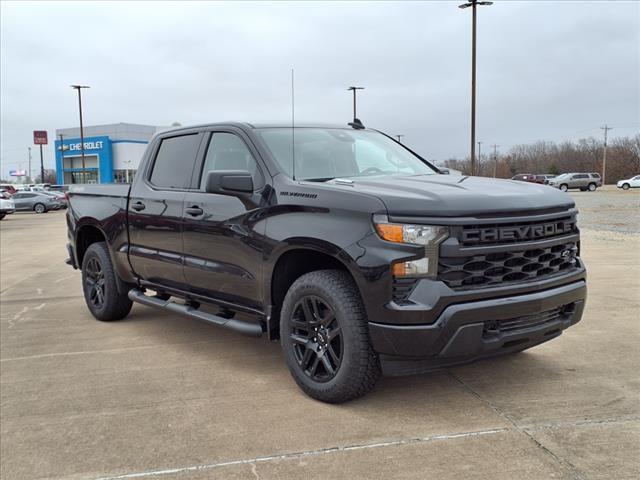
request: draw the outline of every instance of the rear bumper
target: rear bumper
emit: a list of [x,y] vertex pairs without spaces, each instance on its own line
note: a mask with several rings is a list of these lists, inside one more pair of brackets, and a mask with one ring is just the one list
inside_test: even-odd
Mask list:
[[447,366],[464,363],[486,357],[522,350],[547,341],[560,335],[565,329],[581,320],[587,293],[585,280],[575,282],[554,288],[527,294],[449,305],[432,325],[390,325],[373,322],[369,324],[372,344],[381,357],[383,372],[387,375],[398,375],[419,373]]

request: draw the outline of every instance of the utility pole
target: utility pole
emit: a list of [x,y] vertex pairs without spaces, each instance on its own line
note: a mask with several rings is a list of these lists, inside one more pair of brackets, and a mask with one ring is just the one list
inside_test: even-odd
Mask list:
[[607,141],[608,131],[612,129],[612,127],[608,127],[605,123],[605,127],[600,127],[604,132],[604,148],[603,152],[602,173],[602,181],[603,187],[605,184],[606,165],[607,153]]
[[80,125],[81,148],[82,172],[83,183],[86,183],[86,169],[84,147],[83,119],[82,114],[81,89],[90,88],[89,86],[81,85],[71,85],[71,88],[77,90],[78,94],[79,115]]
[[471,0],[466,3],[458,6],[461,10],[472,6],[472,65],[471,94],[471,138],[470,142],[471,160],[471,175],[475,175],[475,132],[476,110],[476,32],[477,16],[476,9],[477,5],[492,5],[493,1],[487,1]]
[[[63,174],[63,178],[64,176],[64,145],[63,141],[64,137],[63,134],[59,134],[60,140],[60,147],[61,157],[61,161],[60,163]],[[65,181],[61,182],[64,183],[64,182]]]
[[497,174],[497,148],[500,146],[496,144],[493,144],[492,146],[494,151],[493,153],[494,161],[494,165],[493,178],[496,178]]
[[42,144],[39,144],[40,154],[40,164],[41,178],[41,182],[39,183],[45,183],[44,178],[44,174],[43,157],[43,153]]
[[397,134],[399,135],[395,135],[397,139],[398,143],[402,143],[401,140],[401,138],[405,136],[404,134]]
[[357,118],[356,101],[356,91],[358,90],[362,90],[365,88],[363,87],[351,86],[346,90],[351,91],[353,91],[353,117],[354,123]]
[[[480,166],[482,160],[481,159],[481,146],[483,142],[481,141],[479,141],[477,142],[478,146],[478,166]],[[478,169],[479,171],[479,168]],[[472,174],[473,176],[473,173]]]
[[28,177],[30,183],[31,181],[31,161],[32,157],[31,152],[31,148],[29,145],[28,150],[28,168],[29,168],[27,177]]

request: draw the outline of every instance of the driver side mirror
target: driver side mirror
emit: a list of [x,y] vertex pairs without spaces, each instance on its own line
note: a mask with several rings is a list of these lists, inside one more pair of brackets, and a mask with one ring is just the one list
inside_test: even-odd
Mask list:
[[449,175],[450,173],[449,169],[447,168],[439,168],[439,172],[440,174],[444,174]]
[[206,193],[213,193],[225,195],[235,195],[239,193],[252,193],[254,190],[253,180],[251,175],[248,171],[238,170],[222,170],[218,171],[208,171],[205,187]]

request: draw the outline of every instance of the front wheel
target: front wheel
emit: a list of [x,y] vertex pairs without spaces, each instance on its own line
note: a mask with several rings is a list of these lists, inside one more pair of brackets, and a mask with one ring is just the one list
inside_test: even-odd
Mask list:
[[86,304],[95,318],[102,321],[110,321],[123,319],[129,313],[132,307],[132,303],[126,292],[118,292],[116,274],[113,268],[108,250],[105,242],[98,242],[90,245],[83,258],[82,265],[82,273],[83,291]]
[[1,220],[5,218],[6,214],[2,213],[1,215],[0,213],[0,220]]
[[628,190],[630,187],[631,186],[627,183],[626,183],[622,185],[623,190]]
[[568,186],[566,184],[562,184],[561,186],[560,184],[560,190],[564,192],[567,192],[568,190]]
[[595,185],[597,184],[591,183],[588,186],[588,190],[591,192],[596,191],[597,186]]
[[35,213],[39,214],[46,213],[47,210],[44,204],[38,203],[36,203],[33,208]]
[[350,276],[345,272],[338,270],[320,270],[303,275],[295,281],[289,290],[283,303],[280,328],[281,342],[288,368],[299,387],[310,397],[329,403],[342,403],[363,396],[373,388],[380,375],[379,360],[370,343],[367,320],[358,289]]

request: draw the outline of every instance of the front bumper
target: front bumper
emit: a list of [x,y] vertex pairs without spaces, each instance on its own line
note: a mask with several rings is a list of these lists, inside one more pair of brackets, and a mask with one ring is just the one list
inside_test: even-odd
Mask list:
[[374,349],[379,353],[384,374],[389,375],[415,374],[447,366],[469,362],[482,358],[522,350],[547,341],[561,334],[563,330],[581,320],[586,298],[586,281],[582,279],[575,282],[526,294],[494,298],[449,305],[440,314],[434,323],[426,325],[392,325],[369,322],[370,334]]

